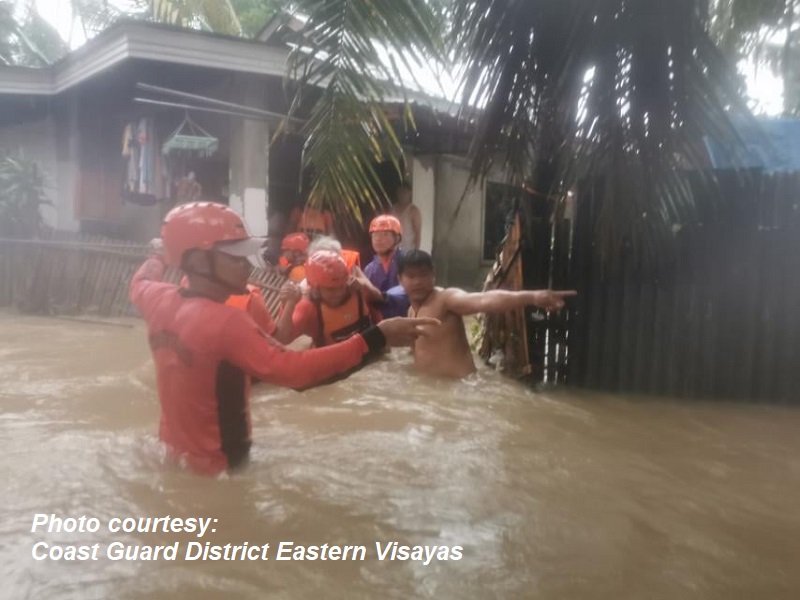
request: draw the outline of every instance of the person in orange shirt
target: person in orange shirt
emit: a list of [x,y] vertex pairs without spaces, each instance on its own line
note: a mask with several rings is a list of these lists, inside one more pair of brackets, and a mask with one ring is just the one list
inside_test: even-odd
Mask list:
[[288,279],[294,283],[299,283],[305,279],[305,263],[307,259],[309,244],[309,240],[307,235],[303,233],[292,233],[283,238],[281,246],[282,255],[279,262],[279,266],[282,272]]
[[[292,330],[291,318],[281,314],[277,322],[272,317],[266,306],[265,300],[257,285],[247,284],[247,293],[231,295],[224,301],[225,305],[248,313],[262,331],[282,343],[288,343]],[[189,289],[189,278],[184,275],[180,282],[180,288]],[[292,290],[286,289],[281,291],[281,299],[291,295]]]
[[290,213],[290,222],[292,231],[305,233],[311,237],[319,235],[334,235],[335,231],[332,213],[328,210],[321,209],[310,206],[303,207],[305,208],[297,207]]
[[[263,248],[263,240],[251,237],[241,217],[227,206],[214,203],[191,203],[178,206],[167,214],[162,225],[163,252],[150,257],[139,267],[130,283],[129,298],[146,322],[148,341],[155,365],[161,411],[159,437],[171,458],[201,474],[215,476],[224,472],[236,472],[247,464],[252,446],[250,399],[251,378],[300,390],[344,376],[390,345],[406,345],[420,335],[431,335],[429,327],[441,325],[436,319],[388,319],[332,347],[290,352],[264,333],[247,313],[222,305],[229,295],[243,295],[256,258]],[[188,276],[188,287],[182,289],[163,280],[167,266],[180,269]]]
[[[240,295],[230,295],[224,305],[246,311],[264,332],[281,343],[288,343],[291,339],[293,328],[291,317],[287,315],[281,314],[276,322],[272,317],[266,305],[265,300],[258,286],[247,284],[248,293]],[[281,290],[281,298],[286,297],[287,291]]]
[[360,285],[354,285],[353,279],[343,258],[337,252],[330,250],[320,250],[311,255],[306,263],[307,282],[310,288],[308,296],[301,299],[299,294],[285,300],[282,317],[287,313],[291,313],[293,326],[292,340],[304,334],[311,337],[316,347],[327,346],[344,340],[378,323],[382,320],[379,312],[371,308],[367,300],[367,295]]

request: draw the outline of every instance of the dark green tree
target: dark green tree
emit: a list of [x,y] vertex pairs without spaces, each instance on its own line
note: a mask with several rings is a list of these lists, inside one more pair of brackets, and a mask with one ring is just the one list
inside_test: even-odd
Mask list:
[[[705,165],[701,138],[708,135],[734,154],[740,146],[730,118],[735,111],[747,115],[734,70],[710,37],[708,3],[702,0],[559,0],[454,0],[442,7],[424,0],[297,0],[295,10],[309,18],[294,53],[293,72],[302,83],[325,86],[306,126],[306,164],[314,168],[316,194],[347,206],[360,196],[378,201],[382,192],[369,162],[377,156],[397,160],[401,147],[379,109],[382,99],[397,92],[390,83],[399,79],[395,65],[403,61],[408,67],[454,55],[465,68],[461,98],[466,112],[479,108],[472,151],[474,178],[479,178],[493,164],[502,164],[517,182],[525,180],[541,193],[562,194],[585,176],[602,177],[608,190],[599,228],[610,249],[622,239],[628,239],[645,252],[655,256],[672,235],[672,224],[692,220],[698,200],[677,173],[681,167]],[[710,175],[704,182],[713,187]]]
[[46,178],[38,162],[26,157],[21,153],[0,153],[0,235],[7,237],[33,238],[39,234],[42,224],[41,207],[52,203],[45,198]]

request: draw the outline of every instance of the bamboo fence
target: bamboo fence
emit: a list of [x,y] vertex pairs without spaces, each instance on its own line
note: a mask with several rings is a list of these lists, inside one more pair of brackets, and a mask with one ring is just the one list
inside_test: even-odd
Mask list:
[[[23,312],[35,314],[76,316],[81,315],[108,317],[138,316],[137,310],[128,301],[128,289],[130,281],[137,268],[152,251],[148,245],[109,239],[104,237],[55,232],[50,239],[30,240],[0,238],[0,306],[16,308]],[[285,279],[273,269],[255,270],[251,282],[262,288],[266,304],[274,317],[279,309],[279,290]],[[165,281],[178,284],[182,275],[178,269],[167,269]]]

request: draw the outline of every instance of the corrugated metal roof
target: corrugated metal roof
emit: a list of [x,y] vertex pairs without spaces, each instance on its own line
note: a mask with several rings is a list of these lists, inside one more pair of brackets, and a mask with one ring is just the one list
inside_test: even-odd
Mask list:
[[[746,152],[739,166],[749,168],[760,168],[767,172],[785,172],[800,171],[800,119],[759,118],[755,120],[760,127],[760,132],[751,127],[737,126],[738,131],[746,146]],[[706,137],[705,143],[713,168],[725,169],[733,167],[730,156],[721,146]]]

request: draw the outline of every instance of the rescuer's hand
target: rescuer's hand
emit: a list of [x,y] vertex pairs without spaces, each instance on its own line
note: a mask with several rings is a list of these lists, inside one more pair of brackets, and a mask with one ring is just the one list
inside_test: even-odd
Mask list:
[[294,307],[302,298],[302,290],[295,284],[291,282],[287,282],[280,288],[279,297],[282,304]]

